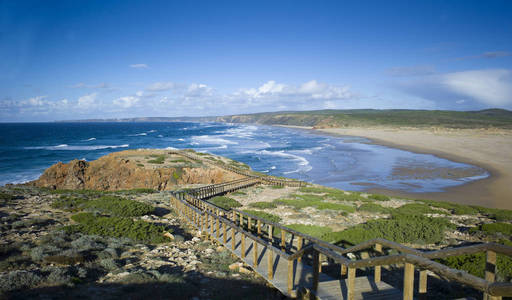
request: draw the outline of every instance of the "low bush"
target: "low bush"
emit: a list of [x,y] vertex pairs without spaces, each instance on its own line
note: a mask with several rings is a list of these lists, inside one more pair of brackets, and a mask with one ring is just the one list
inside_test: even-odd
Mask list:
[[252,210],[244,210],[244,212],[245,212],[252,215],[275,223],[279,223],[281,220],[282,219],[278,216],[268,213],[260,211]]
[[39,274],[29,271],[17,270],[0,276],[0,292],[6,292],[20,289],[25,288],[31,288],[36,286],[43,281],[43,277]]
[[319,202],[312,205],[316,208],[320,210],[330,210],[343,211],[349,213],[354,213],[356,209],[352,206],[342,204],[326,202]]
[[321,238],[325,235],[332,232],[332,229],[327,227],[320,226],[314,225],[294,224],[286,225],[286,227],[288,227],[292,229],[300,232],[317,238]]
[[375,203],[364,203],[357,208],[358,211],[362,211],[374,213],[389,213],[391,209]]
[[161,243],[169,241],[163,234],[166,229],[162,226],[139,220],[135,221],[130,218],[120,217],[108,217],[96,216],[91,213],[81,213],[71,217],[72,220],[78,223],[77,225],[72,225],[64,227],[64,230],[69,233],[79,232],[91,235],[95,235],[115,237],[126,237],[135,240],[150,243]]
[[[443,259],[437,259],[437,261],[448,266],[448,267],[460,270],[463,270],[475,276],[479,277],[484,278],[485,272],[485,259],[486,261],[485,253],[478,253],[476,254],[472,254],[450,257]],[[510,257],[498,254],[497,256],[496,265],[497,270],[496,272],[497,280],[506,282],[512,279],[512,260]]]
[[250,203],[249,206],[254,208],[265,209],[272,209],[277,207],[278,206],[274,203],[270,202],[253,202],[255,203]]
[[420,203],[410,203],[401,206],[397,208],[392,211],[392,214],[417,215],[430,214],[445,214],[442,211],[433,209],[428,205]]
[[453,214],[460,215],[474,215],[479,213],[479,208],[475,206],[463,205],[455,203],[426,200],[420,200],[423,202],[430,205],[431,206],[437,208],[442,208],[448,210]]
[[237,195],[241,196],[243,195],[247,195],[247,193],[242,191],[236,191],[230,194],[233,195]]
[[224,196],[219,196],[212,198],[207,201],[215,205],[224,209],[229,210],[233,208],[241,207],[243,205],[234,199]]
[[150,194],[158,192],[153,189],[147,188],[135,188],[137,189],[123,190],[117,191],[117,193],[119,193],[129,195],[146,194]]
[[508,223],[491,223],[487,224],[483,224],[477,227],[470,230],[472,232],[481,231],[487,234],[501,234],[509,236],[512,235],[512,224]]
[[271,185],[273,186],[269,186],[273,189],[282,189],[285,187],[281,185]]
[[339,232],[333,232],[322,237],[329,242],[340,243],[357,244],[370,239],[377,238],[382,238],[401,243],[429,244],[442,242],[444,238],[444,233],[447,229],[455,227],[448,221],[441,218],[432,218],[420,215],[395,215],[390,219],[385,219],[371,220],[364,224],[360,224]]
[[375,194],[370,194],[369,196],[368,194],[368,199],[370,199],[378,201],[389,201],[390,199],[389,197],[385,195]]
[[76,255],[52,255],[44,257],[44,261],[48,263],[52,263],[62,265],[73,265],[77,263],[81,263],[85,261],[86,260],[84,256],[78,253],[74,254]]
[[88,199],[79,197],[69,196],[61,196],[60,198],[53,201],[51,205],[54,208],[62,209],[66,210],[75,211],[83,209],[84,205],[87,203]]
[[155,157],[154,159],[146,161],[148,162],[146,163],[159,164],[163,164],[165,160],[165,155],[157,155],[159,156],[154,155],[150,155],[151,157]]
[[104,196],[97,199],[90,200],[83,206],[91,210],[97,210],[103,213],[109,214],[115,216],[132,217],[145,215],[150,214],[154,211],[153,207],[147,204],[136,201],[113,196]]

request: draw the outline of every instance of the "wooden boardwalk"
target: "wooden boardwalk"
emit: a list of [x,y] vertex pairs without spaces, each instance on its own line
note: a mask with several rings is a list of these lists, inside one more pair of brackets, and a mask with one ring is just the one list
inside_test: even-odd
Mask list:
[[[512,282],[495,282],[496,264],[497,254],[512,256],[512,247],[491,243],[481,244],[431,251],[420,251],[383,239],[373,239],[348,248],[343,248],[296,231],[280,224],[272,222],[236,209],[226,210],[209,203],[205,199],[258,184],[266,184],[286,186],[304,186],[304,182],[255,175],[221,166],[228,170],[247,177],[222,184],[215,184],[191,190],[174,192],[169,202],[175,211],[211,241],[223,245],[286,296],[295,297],[303,293],[309,293],[319,299],[400,299],[411,300],[416,296],[426,299],[428,271],[434,273],[447,280],[471,287],[482,292],[485,300],[498,300],[505,296],[512,296]],[[486,253],[485,279],[480,278],[459,270],[452,269],[431,259],[481,253]],[[393,286],[381,280],[381,267],[395,265],[394,271],[403,270],[403,285]],[[191,159],[201,160],[200,156],[182,151],[173,151]],[[338,274],[323,272],[324,265],[330,268],[339,268]],[[356,269],[365,269],[364,276],[356,277]],[[349,259],[348,254],[360,254],[360,259]],[[416,293],[414,289],[415,276],[418,281]]]
[[[274,254],[272,250],[247,237],[233,227],[226,226],[225,236],[223,226],[220,224],[218,232],[214,221],[213,227],[210,222],[205,228],[205,233],[213,240],[217,243],[223,245],[265,279],[284,294],[293,297],[297,296],[297,291],[299,287],[308,289],[312,287],[313,273],[313,267],[295,260],[290,264],[287,258],[282,258],[280,254]],[[382,281],[375,283],[372,277],[355,277],[355,284],[354,299],[398,299],[402,298],[401,291]],[[345,280],[336,279],[321,273],[317,295],[319,299],[347,299],[347,285]],[[288,290],[288,280],[289,268],[292,268],[293,283],[290,294]],[[272,274],[271,278],[268,274]]]

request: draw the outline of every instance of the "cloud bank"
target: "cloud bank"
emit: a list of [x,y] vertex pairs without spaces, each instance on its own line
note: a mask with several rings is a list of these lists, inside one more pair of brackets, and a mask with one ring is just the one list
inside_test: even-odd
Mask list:
[[441,104],[449,104],[451,103],[460,104],[472,102],[482,107],[491,107],[512,108],[512,71],[507,69],[485,69],[483,70],[471,70],[441,74],[427,76],[417,79],[401,81],[395,84],[399,89],[411,95],[435,101]]

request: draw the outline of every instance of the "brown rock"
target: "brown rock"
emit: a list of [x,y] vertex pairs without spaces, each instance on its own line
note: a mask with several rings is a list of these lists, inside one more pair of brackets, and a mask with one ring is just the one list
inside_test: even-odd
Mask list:
[[66,164],[60,162],[48,168],[38,180],[28,183],[37,186],[58,189],[80,189],[103,190],[119,190],[141,188],[149,188],[157,190],[170,190],[177,185],[186,184],[214,184],[237,179],[241,176],[210,165],[200,164],[196,167],[180,167],[169,163],[161,164],[141,164],[147,161],[147,156],[152,154],[163,155],[169,155],[163,150],[127,150],[108,154],[94,161],[89,162],[78,160],[73,160]]

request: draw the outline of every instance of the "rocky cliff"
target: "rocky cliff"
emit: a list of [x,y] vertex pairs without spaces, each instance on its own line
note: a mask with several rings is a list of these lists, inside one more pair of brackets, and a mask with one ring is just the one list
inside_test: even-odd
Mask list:
[[149,188],[157,190],[170,190],[178,185],[189,184],[214,184],[237,179],[241,176],[205,163],[190,160],[178,155],[172,155],[163,150],[128,150],[109,154],[94,161],[73,160],[68,163],[57,163],[46,170],[39,179],[29,183],[32,185],[57,189],[82,189],[105,190],[119,190],[141,188]]

